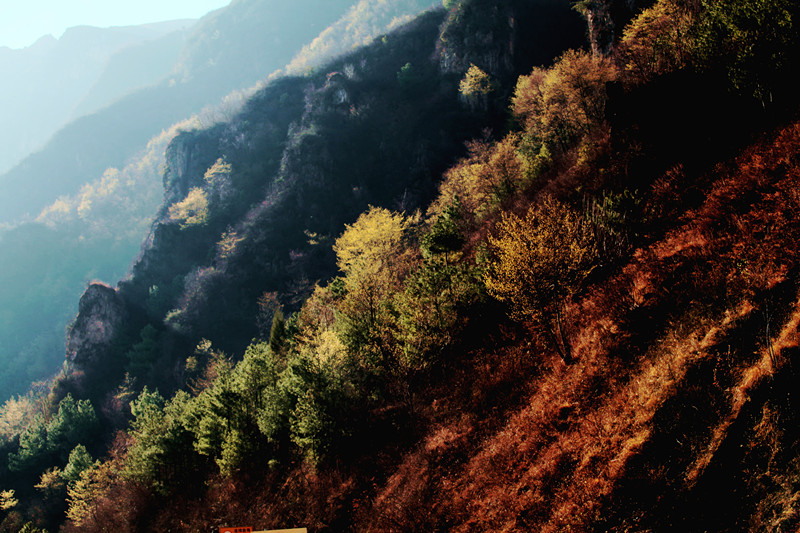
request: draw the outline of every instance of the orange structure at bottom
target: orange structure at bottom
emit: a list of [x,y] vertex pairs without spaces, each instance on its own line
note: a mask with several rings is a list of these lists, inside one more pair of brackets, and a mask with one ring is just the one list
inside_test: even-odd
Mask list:
[[303,527],[292,529],[271,529],[268,531],[253,531],[253,527],[219,527],[219,533],[308,533],[308,529]]

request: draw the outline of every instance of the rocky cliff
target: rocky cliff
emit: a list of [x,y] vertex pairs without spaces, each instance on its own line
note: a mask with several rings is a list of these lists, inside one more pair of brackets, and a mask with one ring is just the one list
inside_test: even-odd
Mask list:
[[473,63],[506,86],[516,72],[528,72],[532,67],[548,64],[564,49],[582,46],[585,42],[585,23],[569,2],[562,0],[539,0],[535,1],[499,0],[460,1],[451,8],[442,29],[437,49],[437,55],[442,72],[462,75]]
[[88,287],[80,299],[78,316],[69,328],[66,354],[67,360],[81,368],[86,368],[95,364],[112,342],[128,315],[125,305],[115,289],[107,285],[95,282]]
[[654,4],[654,0],[584,0],[575,3],[576,9],[584,15],[588,24],[588,35],[592,50],[596,54],[607,55],[611,50],[616,40],[620,35],[626,24],[640,11]]

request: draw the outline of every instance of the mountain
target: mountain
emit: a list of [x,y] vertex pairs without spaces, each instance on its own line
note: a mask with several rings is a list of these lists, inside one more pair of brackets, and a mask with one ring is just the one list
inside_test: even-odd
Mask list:
[[302,75],[321,67],[335,58],[361,46],[368,44],[377,36],[412,19],[423,10],[438,7],[440,2],[433,0],[414,0],[402,2],[392,2],[388,0],[359,0],[338,20],[318,35],[314,40],[307,44],[303,48],[280,73],[291,75]]
[[[254,82],[259,62],[232,61],[248,38],[256,48],[275,39],[252,25],[237,32],[237,23],[265,20],[293,31],[290,39],[261,58],[262,77],[278,66],[285,65],[300,49],[297,31],[289,24],[290,12],[272,10],[269,2],[238,2],[230,6],[234,14],[213,13],[200,22],[193,40],[201,48],[186,47],[179,67],[175,67],[181,78],[200,71],[193,79],[178,83],[176,76],[162,84],[131,93],[104,109],[75,121],[59,133],[44,152],[32,157],[14,175],[30,179],[6,205],[23,210],[22,196],[41,198],[43,209],[34,220],[0,232],[0,281],[4,311],[0,316],[0,358],[6,371],[0,381],[0,396],[23,392],[31,381],[43,379],[55,373],[63,360],[64,329],[77,311],[78,296],[94,279],[119,280],[125,276],[137,254],[159,202],[161,182],[160,171],[167,143],[182,129],[193,129],[231,116]],[[352,7],[329,3],[317,15],[335,17],[341,12],[351,28],[358,28],[361,41],[391,22],[394,17],[410,15],[429,5],[416,1],[386,3],[382,1],[362,2]],[[102,98],[114,93],[109,81],[163,48],[157,41],[124,51],[108,63],[107,76],[96,83],[94,107],[102,107]],[[233,94],[224,93],[235,78],[246,84]],[[222,102],[188,120],[192,113],[223,98]],[[200,48],[208,52],[213,59],[201,61]],[[343,44],[348,42],[341,30],[325,33],[339,35]],[[128,143],[134,138],[143,139],[140,147]],[[305,16],[302,11],[295,11],[294,22]],[[215,70],[207,66],[215,62],[224,64]],[[72,172],[73,185],[63,184]],[[235,64],[246,69],[236,75]],[[226,38],[206,39],[218,33]],[[38,192],[33,186],[47,182]]]
[[69,118],[69,122],[93,113],[132,93],[162,81],[172,70],[186,44],[195,20],[179,31],[174,31],[161,37],[119,50],[108,59],[102,72],[79,102],[74,107]]
[[79,194],[56,201],[37,222],[24,223],[0,232],[0,300],[2,307],[0,314],[0,361],[4,370],[0,380],[0,391],[5,397],[24,392],[29,383],[48,378],[56,372],[63,359],[65,328],[77,311],[77,298],[91,281],[97,279],[121,279],[128,271],[131,260],[138,252],[160,198],[160,171],[163,152],[175,130],[170,130],[151,141],[138,158],[121,169],[110,169],[99,179],[82,187]]
[[[460,73],[442,69],[439,58],[460,51],[499,80],[515,69],[527,70],[544,58],[551,60],[563,50],[562,43],[582,44],[584,32],[580,17],[562,4],[543,2],[534,8],[513,4],[501,15],[536,25],[542,18],[558,25],[561,39],[554,44],[534,36],[527,39],[542,46],[517,46],[522,36],[512,29],[477,47],[452,38],[444,49],[437,49],[440,13],[416,19],[414,23],[329,65],[325,72],[306,79],[289,77],[274,81],[250,100],[241,113],[225,124],[176,137],[167,151],[164,202],[157,215],[150,240],[130,278],[119,285],[122,298],[143,323],[129,320],[133,339],[147,323],[161,330],[166,322],[165,342],[199,342],[200,334],[225,350],[240,352],[259,333],[258,300],[264,293],[274,294],[287,309],[295,309],[318,281],[334,275],[334,262],[327,245],[369,205],[397,206],[409,212],[427,205],[435,192],[435,179],[463,150],[463,143],[487,128],[505,122],[505,112],[499,95],[486,109],[486,117],[463,105],[457,98]],[[508,61],[494,62],[498,50],[508,56]],[[70,358],[80,361],[83,357],[78,349]],[[236,244],[229,250],[226,239]]]
[[[191,41],[204,50],[185,45],[188,36],[172,34],[137,47],[126,48],[107,60],[105,72],[89,90],[86,99],[77,109],[96,112],[76,119],[59,131],[42,151],[31,156],[0,178],[0,218],[7,223],[15,221],[25,214],[31,219],[61,195],[89,196],[78,190],[96,181],[100,184],[108,168],[116,168],[139,186],[125,189],[136,197],[108,218],[114,219],[124,212],[130,214],[121,233],[96,235],[89,221],[77,216],[67,224],[45,226],[29,224],[9,230],[0,239],[0,260],[6,265],[0,272],[3,282],[0,357],[6,370],[0,384],[4,397],[26,390],[28,383],[54,374],[61,363],[64,347],[64,329],[77,311],[77,297],[92,279],[122,279],[139,248],[158,199],[159,178],[156,173],[164,154],[151,151],[127,165],[153,136],[221,99],[234,89],[246,88],[288,62],[297,50],[346,10],[346,2],[327,2],[314,6],[313,12],[319,22],[317,28],[291,26],[285,18],[292,14],[281,8],[279,18],[271,8],[275,2],[234,2],[229,19],[214,12],[198,23]],[[292,32],[283,38],[286,46],[255,57],[247,53],[214,70],[205,68],[220,59],[230,61],[227,50],[250,45],[253,50],[265,49],[277,35],[262,31],[267,24]],[[144,61],[144,71],[159,72],[158,84],[121,96],[120,71],[136,80],[134,69]],[[203,65],[190,65],[203,71],[203,77],[171,83],[160,75],[176,71],[178,58],[183,57],[182,77],[190,71],[187,56],[201,63],[202,53],[211,54]],[[83,34],[96,35],[101,30],[81,29],[66,33],[62,41],[75,44]],[[294,11],[295,21],[307,17],[299,4]],[[245,18],[251,26],[237,30],[235,24]],[[154,30],[146,26],[138,30],[150,36]],[[209,36],[221,34],[226,38],[212,40]],[[130,212],[130,205],[138,207],[140,212]],[[96,209],[83,217],[97,216]],[[160,60],[154,64],[149,62],[154,56]]]
[[204,531],[231,524],[267,529],[303,526],[315,531],[792,531],[797,527],[798,412],[794,358],[800,353],[797,192],[800,106],[793,81],[800,62],[800,6],[788,0],[631,1],[450,0],[304,76],[274,76],[224,121],[169,136],[161,204],[130,277],[113,286],[94,281],[81,296],[61,374],[0,408],[0,484],[4,485],[1,530],[124,531]]
[[[196,24],[173,69],[175,74],[162,82],[128,95],[93,114],[79,118],[58,131],[43,149],[30,156],[0,177],[0,222],[10,222],[33,217],[60,195],[74,193],[90,177],[100,176],[109,167],[119,168],[156,133],[216,102],[230,92],[251,86],[285,64],[292,55],[344,12],[348,6],[348,1],[326,2],[306,0],[301,4],[288,4],[271,0],[239,0],[220,11],[209,14]],[[303,13],[306,23],[300,24],[299,13]]]
[[[70,328],[67,367],[52,389],[53,397],[90,398],[104,424],[126,418],[126,408],[119,409],[117,383],[130,382],[130,395],[146,386],[169,393],[188,375],[184,360],[205,337],[214,347],[240,356],[254,337],[268,337],[278,305],[288,313],[299,309],[317,282],[329,280],[336,274],[336,261],[330,247],[336,237],[370,205],[384,205],[410,212],[424,208],[436,195],[437,177],[466,153],[464,142],[507,123],[506,103],[501,94],[487,99],[485,108],[462,100],[458,88],[464,73],[442,69],[441,58],[447,52],[462,53],[498,79],[509,77],[512,69],[530,70],[543,56],[550,63],[563,49],[554,44],[540,48],[516,46],[522,39],[543,42],[513,29],[479,46],[456,39],[441,49],[441,28],[447,14],[440,10],[427,14],[354,51],[312,76],[274,79],[256,93],[229,121],[175,136],[167,150],[164,198],[146,245],[130,276],[115,289],[93,282],[80,301],[78,316]],[[523,28],[543,18],[562,28],[561,37],[577,47],[584,43],[584,27],[579,15],[565,5],[544,4],[535,10],[520,2],[498,16],[514,15]],[[52,459],[25,451],[11,467],[20,496],[25,488],[21,480]],[[508,61],[493,65],[498,50]],[[517,49],[532,53],[526,57],[512,52]],[[97,445],[89,453],[103,453]]]
[[[157,24],[102,29],[90,27],[69,28],[58,40],[51,36],[45,36],[28,48],[17,50],[0,48],[0,68],[5,74],[5,82],[0,90],[0,101],[5,103],[0,109],[0,120],[4,125],[0,138],[0,172],[5,172],[29,154],[41,148],[53,134],[75,116],[75,111],[107,69],[115,60],[115,54],[123,53],[131,59],[142,53],[143,48],[158,48],[158,54],[166,59],[176,55],[183,45],[185,29],[192,25],[193,21],[174,21]],[[150,63],[136,73],[136,77],[120,79],[105,97],[110,101],[133,89],[159,81],[169,70],[171,63],[165,67],[163,63]],[[92,111],[92,107],[85,107],[84,111]]]

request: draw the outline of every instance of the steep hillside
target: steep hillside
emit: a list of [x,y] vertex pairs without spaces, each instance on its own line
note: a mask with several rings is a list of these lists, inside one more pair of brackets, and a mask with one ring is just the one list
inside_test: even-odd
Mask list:
[[[227,125],[177,137],[168,150],[165,201],[152,232],[152,241],[133,270],[133,278],[120,285],[121,293],[141,317],[124,335],[136,340],[146,323],[163,332],[166,345],[188,341],[189,349],[204,336],[226,351],[241,352],[255,335],[268,335],[272,310],[258,307],[265,294],[294,311],[317,282],[334,274],[334,260],[329,247],[345,223],[353,221],[369,204],[385,205],[411,211],[425,205],[433,195],[435,179],[462,150],[462,143],[491,123],[493,113],[485,117],[460,103],[456,91],[460,74],[441,73],[438,60],[432,61],[437,45],[439,15],[429,15],[408,28],[329,66],[329,71],[306,80],[289,78],[274,83],[249,102],[242,114]],[[560,14],[568,20],[578,17],[565,7]],[[576,24],[572,42],[583,40]],[[486,43],[482,48],[503,47],[504,43]],[[159,364],[171,365],[169,357]],[[158,369],[161,380],[168,376]]]
[[[335,271],[335,258],[329,247],[341,230],[372,202],[413,210],[426,204],[434,196],[436,177],[464,151],[462,141],[478,135],[483,127],[504,124],[503,98],[492,96],[476,107],[459,95],[460,74],[440,71],[440,29],[443,13],[432,13],[329,66],[321,75],[275,80],[257,94],[232,121],[209,129],[184,133],[175,138],[168,150],[165,199],[146,247],[129,280],[119,285],[118,296],[108,299],[102,285],[93,285],[84,297],[70,336],[68,366],[46,399],[31,394],[7,404],[4,413],[18,412],[22,418],[9,426],[7,445],[15,458],[2,478],[28,505],[39,505],[33,489],[37,470],[54,461],[49,447],[37,448],[29,437],[35,429],[26,421],[42,400],[55,407],[70,398],[89,398],[107,432],[124,426],[128,411],[126,401],[148,385],[170,393],[201,369],[187,369],[184,361],[202,335],[240,355],[253,336],[267,337],[278,306],[296,310],[318,280],[329,279]],[[64,504],[60,474],[50,478],[54,496],[45,502],[43,520],[55,520]],[[575,12],[565,5],[556,20],[571,21],[575,46],[583,42],[583,30]],[[534,58],[514,57],[515,62],[529,69]],[[99,447],[91,446],[88,453],[101,455]],[[504,45],[487,41],[485,48]],[[77,441],[64,441],[67,448]]]
[[0,232],[0,339],[0,362],[4,371],[0,377],[0,397],[7,398],[25,392],[30,383],[52,377],[62,365],[65,342],[65,329],[77,313],[79,296],[89,283],[96,279],[121,279],[128,273],[132,258],[140,251],[142,236],[146,235],[161,197],[161,171],[164,150],[176,131],[171,129],[154,138],[138,158],[121,169],[108,169],[99,180],[85,184],[76,196],[61,198],[46,209],[35,222],[22,224]]
[[[735,0],[579,3],[589,28],[566,38],[579,11],[553,2],[462,0],[447,3],[306,78],[277,78],[258,91],[231,121],[176,136],[167,150],[164,200],[132,276],[114,288],[97,282],[87,289],[70,332],[65,370],[56,380],[6,404],[0,413],[4,465],[5,531],[61,524],[64,531],[151,530],[202,531],[233,524],[265,529],[302,526],[314,531],[788,531],[798,526],[795,357],[800,351],[800,287],[797,282],[800,115],[792,79],[800,60],[797,3]],[[559,28],[567,50],[534,46],[543,18]],[[604,13],[607,45],[598,36],[598,14]]]
[[[576,363],[567,365],[535,330],[507,330],[508,324],[485,332],[493,342],[471,353],[468,368],[457,371],[425,404],[432,427],[404,459],[364,516],[381,516],[366,529],[378,531],[442,530],[579,531],[679,530],[684,531],[782,531],[797,523],[795,462],[797,408],[792,359],[798,351],[797,222],[797,154],[800,147],[800,125],[793,124],[747,148],[740,156],[704,175],[688,175],[679,167],[654,182],[649,205],[674,206],[659,215],[659,236],[599,282],[591,284],[564,314]],[[694,204],[699,191],[703,200],[690,210],[675,207]]]

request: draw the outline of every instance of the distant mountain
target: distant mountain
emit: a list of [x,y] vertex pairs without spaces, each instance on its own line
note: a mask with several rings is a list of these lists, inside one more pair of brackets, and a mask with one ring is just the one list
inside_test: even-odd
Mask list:
[[359,47],[370,43],[375,36],[409,21],[420,11],[442,5],[440,0],[358,0],[343,17],[326,29],[316,38],[304,47],[284,70],[289,75],[301,75],[320,67],[340,55],[350,52]]
[[290,3],[274,0],[237,0],[226,8],[209,14],[198,23],[180,54],[180,58],[168,80],[130,95],[92,115],[79,118],[57,133],[41,151],[32,155],[0,178],[0,223],[36,216],[40,210],[61,195],[75,192],[85,182],[99,176],[110,166],[120,167],[154,135],[170,125],[199,111],[204,107],[213,104],[230,92],[252,85],[286,64],[300,48],[341,16],[349,6],[349,0],[300,0]]
[[[271,47],[277,56],[260,58],[262,74],[247,61],[235,60],[237,54],[249,57],[243,44],[249,39],[255,51],[276,40],[252,23],[237,33],[238,21],[265,20],[277,31],[280,24],[297,35],[301,19],[316,8],[317,34],[324,25],[335,23],[341,51],[353,48],[340,21],[347,19],[349,28],[358,27],[359,42],[379,34],[397,17],[409,16],[436,2],[432,0],[398,0],[388,5],[386,0],[364,0],[347,8],[347,2],[296,2],[297,14],[273,9],[275,2],[259,0],[232,3],[233,14],[214,12],[199,22],[189,45],[184,49],[171,77],[165,83],[138,90],[90,115],[81,117],[59,132],[46,148],[0,179],[0,364],[5,371],[0,381],[0,398],[25,389],[31,381],[53,375],[64,356],[64,327],[76,313],[79,294],[93,278],[114,281],[123,277],[137,253],[160,199],[164,147],[179,129],[191,129],[230,117],[247,91],[229,92],[236,78],[244,89],[291,60],[315,35],[303,42],[279,32],[282,41],[299,42],[294,46]],[[157,41],[121,51],[109,61],[105,72],[91,92],[99,99],[84,104],[101,108],[104,95],[113,94],[114,77],[126,74],[126,58],[142,58],[157,50]],[[32,220],[3,231],[2,220],[19,220],[21,213],[27,213]],[[172,128],[173,124],[205,108],[211,109]],[[223,106],[208,106],[226,96]],[[199,48],[206,50],[207,60],[203,60]],[[237,64],[242,72],[232,72]],[[332,31],[321,31],[330,38]]]
[[92,113],[135,91],[162,81],[172,70],[191,32],[194,21],[187,21],[187,28],[171,32],[159,38],[123,48],[109,58],[102,73],[82,99],[73,109],[70,120]]
[[[184,42],[185,36],[184,30],[195,22],[189,19],[155,24],[104,29],[85,26],[68,29],[60,39],[45,35],[30,47],[17,50],[0,47],[0,70],[3,74],[3,83],[0,87],[0,122],[3,126],[0,132],[0,173],[5,171],[33,151],[40,148],[54,132],[75,117],[81,102],[86,102],[94,86],[105,75],[117,75],[117,83],[112,87],[108,87],[104,96],[108,102],[135,88],[154,83],[167,74]],[[131,70],[131,76],[120,76],[113,71],[107,72],[108,66],[119,65],[121,58],[139,67]],[[140,60],[147,50],[155,50],[148,55],[161,58],[160,62]],[[84,105],[82,111],[89,112],[98,108]],[[170,61],[164,68],[164,60]]]

